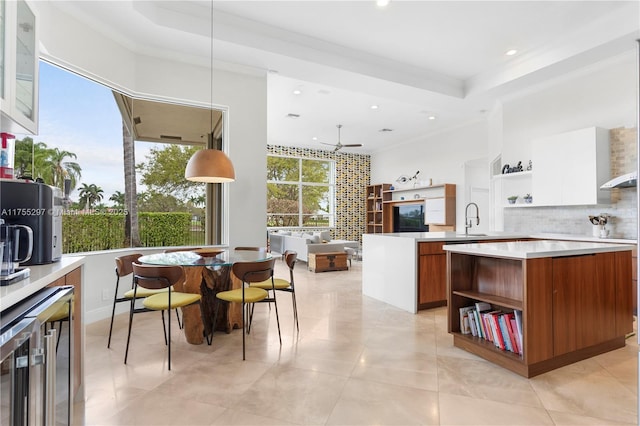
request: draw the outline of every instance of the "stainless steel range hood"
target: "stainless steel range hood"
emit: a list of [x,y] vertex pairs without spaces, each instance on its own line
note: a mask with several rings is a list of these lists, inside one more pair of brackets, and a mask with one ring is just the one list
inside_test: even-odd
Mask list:
[[599,188],[603,189],[624,188],[632,187],[636,187],[637,183],[637,171],[625,174],[612,179],[605,183]]

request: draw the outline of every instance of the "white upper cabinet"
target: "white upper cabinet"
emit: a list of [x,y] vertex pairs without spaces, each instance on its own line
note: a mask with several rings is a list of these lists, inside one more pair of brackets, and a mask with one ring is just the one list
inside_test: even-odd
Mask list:
[[425,224],[446,224],[446,217],[445,212],[446,208],[445,201],[445,197],[441,198],[435,198],[425,199],[424,220]]
[[25,0],[0,0],[0,111],[2,115],[0,123],[0,131],[4,132],[37,134],[38,128],[38,48],[36,25],[36,16]]
[[544,206],[569,205],[592,205],[610,202],[610,191],[600,190],[600,186],[610,178],[610,163],[609,130],[600,128],[591,127],[534,140],[532,144],[532,161],[533,165],[532,182],[532,192],[534,204]]

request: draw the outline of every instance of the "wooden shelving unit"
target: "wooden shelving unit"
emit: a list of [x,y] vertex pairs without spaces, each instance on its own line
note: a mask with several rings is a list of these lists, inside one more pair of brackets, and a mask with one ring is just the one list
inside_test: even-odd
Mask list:
[[366,233],[382,233],[384,220],[383,213],[383,205],[385,201],[391,201],[391,194],[389,191],[391,184],[382,183],[384,184],[367,185],[366,190]]
[[[517,259],[447,252],[448,330],[453,336],[455,345],[525,377],[532,377],[554,369],[625,345],[625,336],[632,328],[631,290],[629,283],[631,276],[631,252],[599,253],[591,255]],[[522,332],[523,354],[519,355],[496,347],[492,342],[461,332],[459,308],[472,306],[477,302],[488,302],[493,309],[505,312],[516,310],[522,312]]]
[[394,232],[393,219],[393,207],[398,205],[407,204],[421,204],[425,205],[425,220],[430,226],[430,231],[455,231],[456,221],[456,184],[442,184],[425,187],[405,188],[390,190],[382,194],[384,198],[383,213],[383,232],[387,233]]

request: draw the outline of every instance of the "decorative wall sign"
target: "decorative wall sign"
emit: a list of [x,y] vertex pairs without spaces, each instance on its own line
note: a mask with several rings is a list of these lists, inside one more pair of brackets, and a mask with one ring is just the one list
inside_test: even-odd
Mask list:
[[511,168],[509,164],[505,164],[503,168],[502,169],[502,174],[506,174],[513,173],[522,172],[523,170],[522,163],[520,160],[517,165]]

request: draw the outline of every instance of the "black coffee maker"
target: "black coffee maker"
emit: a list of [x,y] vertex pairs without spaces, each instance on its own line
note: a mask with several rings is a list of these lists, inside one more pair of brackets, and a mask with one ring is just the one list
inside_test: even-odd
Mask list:
[[[0,258],[1,262],[0,269],[0,275],[5,277],[13,275],[16,271],[16,265],[30,260],[33,248],[33,233],[31,228],[25,225],[10,225],[4,224],[4,220],[0,218]],[[27,245],[22,244],[25,240]]]
[[[58,261],[62,255],[62,218],[63,210],[61,190],[43,183],[18,180],[0,179],[0,217],[6,225],[24,225],[32,229],[33,237],[33,251],[30,259],[21,263],[23,265],[35,265],[46,264]],[[26,234],[20,233],[20,251],[26,250],[28,244]]]

